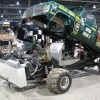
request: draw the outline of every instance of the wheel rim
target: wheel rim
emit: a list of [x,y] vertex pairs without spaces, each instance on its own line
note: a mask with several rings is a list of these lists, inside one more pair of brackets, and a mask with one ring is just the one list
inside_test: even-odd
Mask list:
[[60,84],[61,88],[66,89],[68,87],[69,83],[69,78],[66,76],[64,76],[61,80]]

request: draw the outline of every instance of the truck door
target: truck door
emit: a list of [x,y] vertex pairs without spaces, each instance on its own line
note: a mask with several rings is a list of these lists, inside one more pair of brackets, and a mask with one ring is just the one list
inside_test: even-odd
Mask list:
[[90,14],[90,13],[86,11],[87,12],[84,12],[83,16],[82,16],[84,20],[84,27],[81,22],[81,26],[80,30],[82,33],[81,34],[84,42],[90,45],[91,45],[95,42],[96,38],[97,33],[96,35],[97,32],[95,24],[95,20],[94,16]]

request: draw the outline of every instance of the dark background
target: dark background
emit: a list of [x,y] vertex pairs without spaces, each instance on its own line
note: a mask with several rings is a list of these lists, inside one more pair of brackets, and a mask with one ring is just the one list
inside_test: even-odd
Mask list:
[[[97,26],[100,27],[100,0],[17,0],[19,1],[13,0],[0,0],[0,18],[1,16],[3,20],[7,20],[5,19],[15,21],[21,21],[22,17],[23,11],[29,7],[35,5],[35,4],[49,1],[55,1],[68,7],[75,6],[82,6],[84,7],[90,12],[94,15],[95,15],[97,22]],[[16,5],[16,2],[19,2],[20,4],[21,5]],[[93,8],[94,5],[96,5],[96,8]],[[19,10],[21,11],[19,14]]]

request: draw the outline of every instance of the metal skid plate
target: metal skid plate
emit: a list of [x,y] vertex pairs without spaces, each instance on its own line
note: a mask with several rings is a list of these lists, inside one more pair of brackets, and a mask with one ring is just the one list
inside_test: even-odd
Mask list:
[[50,51],[51,59],[53,57],[55,59],[60,63],[58,64],[62,66],[66,65],[70,65],[74,63],[79,61],[81,59],[73,59],[69,58],[65,60],[62,60],[62,52],[64,48],[64,43],[52,43],[50,46]]
[[60,61],[61,61],[62,51],[64,48],[64,43],[52,43],[50,46],[50,53],[51,57],[52,57],[57,60]]
[[27,86],[26,76],[25,71],[25,67],[24,66],[22,67],[18,66],[20,67],[15,67],[7,65],[7,61],[1,60],[0,61],[0,76],[4,77],[6,79],[10,82],[14,84],[20,88]]

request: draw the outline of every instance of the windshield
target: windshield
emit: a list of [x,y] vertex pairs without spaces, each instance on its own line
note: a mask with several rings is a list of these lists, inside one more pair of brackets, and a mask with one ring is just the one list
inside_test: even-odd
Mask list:
[[87,21],[94,25],[96,25],[96,23],[94,15],[93,15],[90,13],[86,11],[84,12],[82,17]]
[[75,14],[79,14],[83,11],[80,9],[72,9],[74,10],[70,10],[73,11]]
[[80,6],[78,6],[74,7],[68,8],[76,14],[80,14],[83,10],[83,8]]

